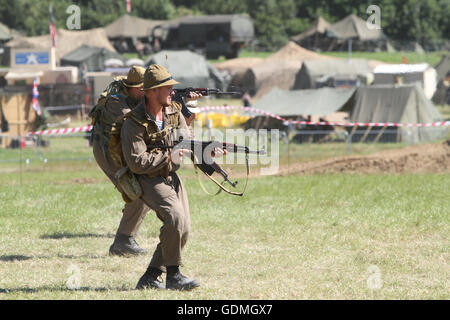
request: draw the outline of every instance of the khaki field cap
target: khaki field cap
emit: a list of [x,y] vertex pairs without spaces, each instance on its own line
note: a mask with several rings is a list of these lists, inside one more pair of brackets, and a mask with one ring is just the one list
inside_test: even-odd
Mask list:
[[129,71],[127,76],[126,79],[121,80],[126,87],[138,87],[142,86],[144,78],[145,68],[138,66],[133,66]]
[[170,74],[167,69],[162,66],[155,64],[148,66],[145,72],[144,77],[144,88],[141,90],[147,90],[159,87],[178,84],[179,82],[175,81]]

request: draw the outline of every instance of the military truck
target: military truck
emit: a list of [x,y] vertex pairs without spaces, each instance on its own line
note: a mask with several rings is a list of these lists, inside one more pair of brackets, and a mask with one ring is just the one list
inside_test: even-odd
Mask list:
[[247,15],[239,14],[231,15],[218,15],[196,16],[189,16],[173,20],[154,27],[152,31],[153,50],[158,51],[164,49],[189,49],[193,51],[201,52],[209,59],[216,59],[222,55],[228,58],[236,58],[244,45],[254,40],[254,28],[253,21]]

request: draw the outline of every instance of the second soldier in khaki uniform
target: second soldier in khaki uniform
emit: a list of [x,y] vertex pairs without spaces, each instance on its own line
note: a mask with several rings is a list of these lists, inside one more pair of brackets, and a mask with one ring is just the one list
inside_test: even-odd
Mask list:
[[[111,158],[108,147],[109,141],[109,136],[113,122],[119,117],[127,113],[133,108],[142,100],[143,94],[142,87],[145,68],[137,66],[133,66],[129,71],[127,77],[122,79],[117,79],[108,87],[107,92],[103,93],[97,104],[90,114],[94,118],[93,141],[93,150],[94,156],[99,166],[118,189],[119,189],[115,176],[116,172],[120,169]],[[139,247],[135,239],[138,230],[149,209],[149,208],[140,198],[131,202],[126,203],[123,210],[123,215],[116,233],[115,239],[110,248],[110,255],[136,255],[146,253],[147,251]]]

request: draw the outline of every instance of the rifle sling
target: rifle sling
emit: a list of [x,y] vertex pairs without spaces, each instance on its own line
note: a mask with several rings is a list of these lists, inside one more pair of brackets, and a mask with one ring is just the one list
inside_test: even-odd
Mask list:
[[[240,192],[235,192],[230,190],[217,181],[216,179],[209,175],[205,173],[204,174],[210,179],[220,188],[218,192],[214,194],[212,194],[206,191],[206,189],[200,181],[200,178],[199,181],[202,188],[205,192],[206,193],[210,195],[215,195],[219,194],[221,190],[225,191],[227,193],[232,195],[243,196],[246,190],[248,184],[249,176],[249,168],[248,157],[248,153],[246,152],[245,154],[247,175],[245,184],[244,189]],[[194,165],[194,168],[196,168],[199,166],[193,161]],[[193,160],[193,159],[191,156],[191,160]]]

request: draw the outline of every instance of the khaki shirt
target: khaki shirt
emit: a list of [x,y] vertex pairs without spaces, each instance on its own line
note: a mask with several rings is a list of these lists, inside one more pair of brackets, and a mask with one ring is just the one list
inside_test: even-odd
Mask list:
[[[147,145],[151,144],[149,134],[155,133],[160,131],[155,121],[155,118],[146,111],[144,98],[141,103],[137,105],[133,111],[134,115],[139,121],[148,123],[147,129],[144,125],[139,123],[130,116],[124,122],[121,131],[121,139],[123,155],[129,169],[136,174],[146,175],[150,177],[160,176],[167,177],[170,172],[175,172],[180,166],[169,161],[169,157],[170,149],[154,149],[147,152]],[[188,130],[184,117],[181,114],[175,103],[172,103],[172,105],[163,109],[163,128],[171,124],[169,115],[177,114],[178,120],[178,129]],[[170,145],[174,145],[174,134],[168,134],[159,142],[155,144]]]

